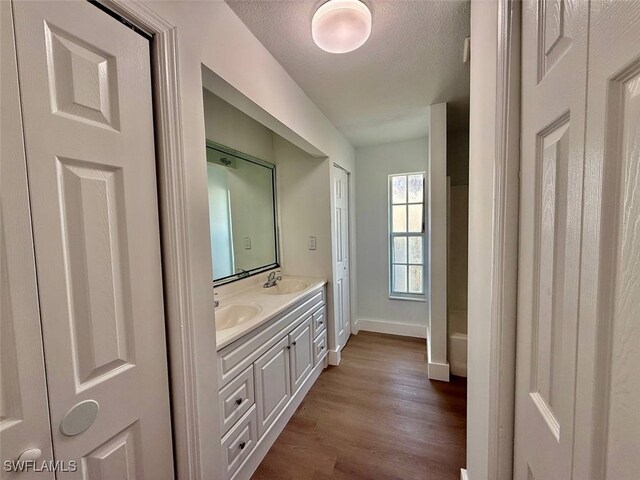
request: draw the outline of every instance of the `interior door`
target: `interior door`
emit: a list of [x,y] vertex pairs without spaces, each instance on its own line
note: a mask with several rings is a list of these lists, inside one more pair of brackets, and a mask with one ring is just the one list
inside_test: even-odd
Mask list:
[[[13,474],[7,473],[5,462],[17,461],[24,451],[39,449],[38,463],[52,461],[52,451],[39,308],[38,304],[31,224],[18,89],[18,81],[12,22],[11,2],[0,2],[0,39],[2,80],[0,84],[0,125],[1,129],[0,158],[0,408],[1,478],[13,478]],[[28,479],[54,479],[53,472],[36,473],[33,469],[27,472],[17,473],[15,478]]]
[[80,467],[77,472],[59,473],[57,478],[150,479],[173,478],[173,471],[155,163],[149,41],[88,2],[14,2],[14,15],[30,194],[54,450],[57,461],[76,461]]
[[573,479],[636,480],[640,474],[640,158],[640,1],[595,1],[591,3],[590,18],[586,136],[585,199],[583,238],[578,368]]
[[515,470],[516,479],[635,480],[640,470],[640,410],[637,403],[640,396],[640,328],[640,139],[640,2],[611,1],[573,2],[527,2],[523,8],[522,143],[517,366]]
[[579,289],[582,204],[582,181],[584,165],[584,138],[588,13],[588,2],[578,2],[537,0],[523,3],[522,22],[521,165],[516,400],[514,477],[519,480],[566,480],[571,478],[574,440],[574,422]]
[[313,367],[313,353],[312,316],[311,316],[289,334],[289,343],[291,347],[291,384],[292,395],[295,395],[298,389],[306,379]]
[[336,282],[334,293],[337,338],[340,348],[344,347],[351,333],[350,318],[350,282],[349,259],[349,174],[340,167],[334,166],[334,188],[335,222],[336,226],[335,235],[336,254],[335,261]]

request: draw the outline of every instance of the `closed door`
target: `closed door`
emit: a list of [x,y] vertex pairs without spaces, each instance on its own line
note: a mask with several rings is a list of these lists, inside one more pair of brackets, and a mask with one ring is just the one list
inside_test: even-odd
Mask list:
[[640,219],[640,205],[637,200],[640,163],[640,2],[575,2],[543,0],[523,3],[522,40],[521,175],[517,366],[514,477],[518,479],[598,479],[623,480],[635,478],[640,467],[637,451],[640,440],[640,410],[636,407],[640,393],[638,343],[640,244],[637,226]]
[[53,441],[56,461],[76,461],[80,467],[76,473],[58,474],[58,478],[153,479],[173,478],[172,452],[155,163],[149,41],[88,2],[14,2],[15,25],[29,183]]
[[334,237],[336,255],[335,260],[336,285],[334,287],[334,307],[337,338],[340,349],[345,345],[351,333],[350,319],[349,240],[349,174],[340,167],[334,166],[334,188],[335,228]]
[[291,397],[290,366],[290,349],[289,338],[285,337],[254,363],[255,380],[255,389],[258,425],[258,433],[260,437],[265,432],[285,407]]
[[313,319],[311,316],[289,334],[289,343],[291,347],[291,376],[292,396],[296,393],[298,389],[306,379],[313,367],[313,337],[312,333],[313,327],[312,323]]
[[[18,89],[16,58],[14,48],[11,3],[0,1],[0,39],[2,81],[0,85],[1,120],[0,165],[0,424],[0,477],[13,478],[12,474],[5,472],[6,462],[17,461],[23,453],[30,450],[30,458],[42,462],[51,462],[52,452],[40,319],[36,285],[36,275],[29,207],[26,167],[24,153]],[[38,472],[32,471],[16,474],[16,479],[55,479],[53,472]],[[8,464],[9,469],[17,469],[19,465]]]

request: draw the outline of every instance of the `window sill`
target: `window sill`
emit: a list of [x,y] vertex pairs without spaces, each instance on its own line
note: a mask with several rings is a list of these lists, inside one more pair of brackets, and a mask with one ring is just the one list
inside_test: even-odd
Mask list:
[[422,302],[426,302],[426,298],[425,297],[415,296],[404,296],[389,294],[388,297],[391,300],[400,300],[407,301]]

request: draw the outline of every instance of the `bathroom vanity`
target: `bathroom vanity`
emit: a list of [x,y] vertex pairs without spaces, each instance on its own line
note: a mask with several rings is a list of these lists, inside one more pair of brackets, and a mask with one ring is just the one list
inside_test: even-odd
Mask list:
[[325,288],[326,281],[314,278],[286,277],[274,286],[264,289],[263,283],[254,282],[247,288],[220,296],[216,313],[217,345],[217,366],[223,470],[227,479],[248,479],[255,470],[327,363],[327,342]]

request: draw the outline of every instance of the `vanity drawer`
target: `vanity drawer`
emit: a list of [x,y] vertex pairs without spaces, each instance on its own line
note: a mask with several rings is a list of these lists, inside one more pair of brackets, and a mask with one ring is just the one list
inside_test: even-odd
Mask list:
[[313,343],[314,363],[313,362],[314,368],[327,354],[327,335],[325,329],[322,334],[315,338]]
[[313,312],[325,304],[324,287],[322,289],[313,293],[308,297],[301,299],[300,302],[254,331],[235,341],[218,352],[218,371],[219,385],[224,386],[274,345]]
[[314,336],[317,336],[321,331],[325,329],[326,325],[326,313],[325,315],[326,310],[324,306],[313,313],[313,322]]
[[220,391],[219,396],[221,431],[223,435],[231,428],[233,424],[245,414],[255,403],[253,364],[243,372]]
[[253,450],[257,442],[257,432],[256,409],[253,405],[245,415],[230,431],[221,441],[222,447],[222,455],[225,468],[225,479],[231,478],[236,471]]

